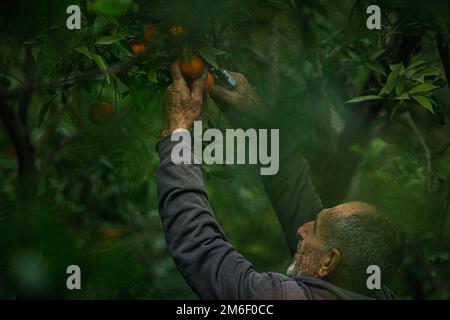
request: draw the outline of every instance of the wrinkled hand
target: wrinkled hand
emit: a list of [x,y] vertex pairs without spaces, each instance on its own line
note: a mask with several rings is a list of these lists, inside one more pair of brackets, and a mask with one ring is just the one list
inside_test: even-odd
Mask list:
[[177,59],[171,66],[172,84],[169,86],[167,96],[167,102],[165,108],[165,126],[161,133],[161,138],[169,135],[176,129],[184,129],[191,130],[193,123],[200,115],[202,110],[204,88],[207,74],[206,71],[200,78],[193,82],[191,90],[183,77],[179,68],[179,62]]
[[235,113],[250,117],[257,113],[259,108],[263,103],[249,82],[243,74],[234,72],[229,72],[235,79],[237,83],[236,87],[232,90],[228,90],[221,86],[215,85],[209,90],[210,95],[221,110],[226,111],[230,110]]

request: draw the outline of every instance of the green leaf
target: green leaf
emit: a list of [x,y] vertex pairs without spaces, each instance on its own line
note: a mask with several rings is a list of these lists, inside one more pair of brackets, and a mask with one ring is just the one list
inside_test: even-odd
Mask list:
[[370,142],[369,151],[373,156],[377,156],[378,155],[385,149],[387,145],[385,141],[383,139],[379,138],[376,138]]
[[409,66],[408,66],[407,70],[411,70],[416,69],[423,66],[427,64],[429,62],[427,62],[423,60],[419,60],[413,63]]
[[369,56],[369,60],[375,60],[381,56],[385,51],[385,49],[379,49],[377,50]]
[[382,99],[382,97],[377,95],[364,95],[366,96],[362,96],[356,97],[350,100],[346,101],[346,103],[357,103],[367,101],[378,100]]
[[394,88],[400,72],[402,68],[402,66],[401,64],[397,64],[393,66],[391,66],[392,71],[389,75],[387,79],[386,85],[381,89],[379,94],[381,95],[385,95],[391,93]]
[[351,48],[348,48],[346,52],[347,52],[348,56],[354,61],[359,63],[363,61],[363,59],[362,59],[357,51]]
[[92,27],[92,33],[95,34],[101,33],[101,32],[106,26],[110,25],[110,20],[107,18],[103,16],[97,16],[95,20]]
[[386,73],[383,67],[380,62],[376,61],[368,61],[366,64],[367,67],[372,70],[380,74],[385,75],[386,75]]
[[182,58],[185,62],[189,63],[190,62],[193,55],[192,50],[191,48],[186,47],[184,48],[183,49],[182,54]]
[[94,59],[93,58],[88,48],[84,46],[81,46],[74,49],[74,50],[86,56],[90,59]]
[[147,76],[148,76],[149,81],[152,83],[158,83],[158,79],[157,74],[155,71],[151,70],[152,71],[149,71]]
[[219,68],[218,66],[217,59],[215,53],[210,49],[212,48],[206,48],[199,50],[199,52],[200,54],[206,62],[211,65],[215,68],[217,69]]
[[51,105],[52,107],[54,99],[52,98],[46,103],[45,103],[39,111],[38,116],[38,127],[40,128]]
[[403,93],[395,98],[398,100],[406,100],[410,99],[410,97],[408,93],[406,92],[404,93]]
[[103,57],[97,54],[92,53],[91,55],[97,65],[102,72],[104,73],[108,84],[110,84],[110,77],[108,73],[107,72],[107,64]]
[[433,79],[437,78],[441,76],[441,72],[440,71],[429,68],[428,68],[416,74],[413,78],[413,80],[423,83],[428,79]]
[[434,113],[433,106],[432,108],[432,103],[430,99],[424,96],[413,96],[413,100],[414,98],[419,104],[432,113]]
[[225,55],[229,53],[225,51],[214,47],[209,47],[208,49],[212,54],[217,55]]
[[38,58],[40,53],[42,50],[42,46],[40,45],[36,45],[34,46],[33,46],[31,51],[34,59],[36,62]]
[[115,45],[119,50],[119,51],[127,57],[134,57],[134,54],[131,53],[129,47],[124,45],[124,43],[122,42],[116,42]]
[[94,43],[97,45],[109,45],[115,43],[124,39],[125,38],[121,35],[115,35],[111,36],[106,36],[101,38]]
[[395,87],[395,92],[397,96],[400,96],[404,91],[404,81],[403,79],[398,81],[397,82],[397,83]]
[[439,88],[439,87],[429,83],[423,83],[415,86],[410,89],[409,92],[411,94],[417,93],[421,93],[434,90]]

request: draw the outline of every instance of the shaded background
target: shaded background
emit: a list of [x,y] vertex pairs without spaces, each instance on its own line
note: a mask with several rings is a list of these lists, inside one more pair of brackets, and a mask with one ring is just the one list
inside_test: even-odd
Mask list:
[[[170,81],[168,64],[181,55],[187,58],[200,51],[209,61],[246,74],[268,106],[276,126],[280,128],[284,139],[293,139],[300,145],[310,163],[313,179],[326,206],[333,206],[346,200],[361,199],[381,206],[403,227],[408,239],[405,261],[391,287],[403,297],[418,299],[448,299],[450,292],[449,198],[450,194],[449,75],[449,1],[420,4],[410,1],[281,1],[232,0],[209,3],[197,0],[167,1],[97,0],[79,2],[82,10],[82,30],[66,30],[66,7],[74,1],[41,1],[37,3],[21,0],[1,2],[0,7],[0,291],[0,298],[196,298],[179,274],[166,249],[157,209],[155,179],[158,157],[154,150],[161,126],[164,93]],[[279,225],[259,180],[257,168],[242,166],[205,166],[203,170],[212,206],[233,244],[260,271],[275,271],[284,273],[291,260]],[[154,26],[157,32],[144,53],[136,56],[126,42],[140,39],[145,24]],[[223,128],[231,126],[209,99],[202,118],[211,126]],[[72,264],[80,265],[82,272],[82,291],[66,290],[66,267]],[[382,30],[366,29],[366,6],[377,3],[382,8]],[[108,102],[115,111],[100,126],[92,122],[88,113],[102,101]],[[167,29],[180,25],[186,33],[181,37],[172,37]]]

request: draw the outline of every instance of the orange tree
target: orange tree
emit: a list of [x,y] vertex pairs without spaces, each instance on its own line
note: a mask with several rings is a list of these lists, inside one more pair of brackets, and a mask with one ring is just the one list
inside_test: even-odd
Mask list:
[[[194,296],[178,274],[166,250],[158,215],[154,180],[158,159],[153,147],[158,141],[165,91],[170,83],[169,64],[179,58],[188,77],[196,78],[201,63],[224,67],[245,73],[254,85],[273,115],[274,124],[299,144],[310,161],[314,180],[325,205],[330,206],[349,198],[360,198],[387,207],[405,227],[410,239],[407,259],[394,287],[405,296],[420,298],[448,298],[450,251],[448,241],[450,168],[448,164],[448,77],[450,73],[448,54],[449,7],[444,1],[413,8],[405,1],[377,1],[383,10],[383,28],[377,32],[365,29],[367,1],[280,1],[232,0],[209,3],[198,0],[157,0],[153,1],[109,0],[78,1],[82,14],[81,30],[68,30],[66,9],[73,1],[42,1],[34,5],[22,0],[2,4],[0,36],[0,115],[2,122],[0,135],[0,237],[0,297],[181,298]],[[252,167],[240,166],[204,166],[204,172],[210,197],[218,216],[237,248],[261,270],[283,271],[289,263],[289,256],[273,212]],[[66,267],[72,264],[80,265],[83,273],[83,291],[66,290]],[[222,128],[231,126],[208,98],[203,116],[207,125]]]

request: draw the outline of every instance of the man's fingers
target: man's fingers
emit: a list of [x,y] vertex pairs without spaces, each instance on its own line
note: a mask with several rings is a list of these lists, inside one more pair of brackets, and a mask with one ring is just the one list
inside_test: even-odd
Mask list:
[[235,78],[240,80],[241,79],[245,78],[245,76],[241,73],[230,71],[228,71],[230,74],[231,75]]
[[248,81],[247,79],[242,73],[234,72],[229,71],[230,75],[236,80],[238,85],[244,85],[242,84],[248,83]]
[[218,104],[220,107],[223,102],[229,106],[234,106],[235,103],[237,98],[236,93],[236,92],[228,90],[227,89],[223,87],[218,85],[214,85],[214,86],[210,88],[209,93],[212,98],[216,101],[221,102]]
[[194,99],[198,100],[202,100],[203,98],[203,94],[205,86],[207,74],[207,72],[204,72],[201,77],[193,82],[192,87],[192,92],[191,97]]
[[172,80],[175,86],[180,85],[186,86],[186,83],[184,78],[179,67],[179,60],[177,60],[173,62],[170,69],[171,70]]
[[232,102],[232,101],[234,98],[233,91],[231,91],[219,85],[214,85],[210,88],[209,93],[213,99],[217,99],[221,100],[225,102]]

